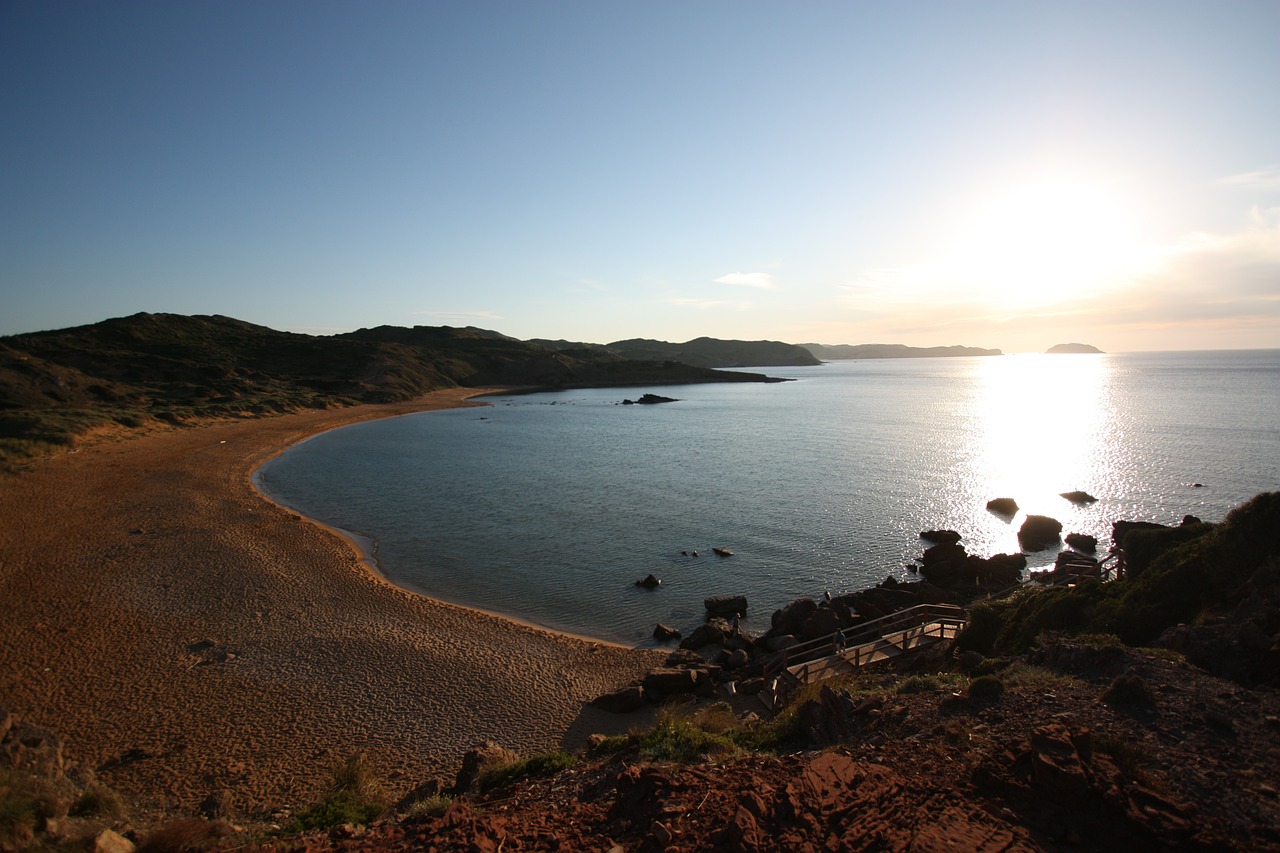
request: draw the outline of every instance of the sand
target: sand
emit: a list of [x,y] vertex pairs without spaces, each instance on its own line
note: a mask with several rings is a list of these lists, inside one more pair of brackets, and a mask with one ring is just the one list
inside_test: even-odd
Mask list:
[[451,777],[466,749],[488,739],[523,754],[578,746],[589,731],[617,731],[625,722],[583,706],[584,701],[633,680],[662,659],[660,653],[570,637],[406,592],[377,577],[345,538],[267,501],[252,487],[251,474],[263,461],[310,434],[359,420],[460,405],[473,392],[454,388],[408,403],[209,423],[116,441],[101,441],[0,478],[0,706],[63,737],[66,757],[151,810],[190,812],[211,792],[230,791],[234,807],[246,817],[307,804],[321,790],[332,762],[363,751],[394,789],[404,790],[432,776]]

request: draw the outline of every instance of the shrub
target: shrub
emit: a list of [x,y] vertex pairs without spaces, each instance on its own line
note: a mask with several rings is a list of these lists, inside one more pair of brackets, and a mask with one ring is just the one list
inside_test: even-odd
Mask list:
[[347,823],[362,824],[371,822],[385,812],[388,804],[386,792],[364,754],[356,754],[334,766],[332,773],[332,782],[326,796],[318,803],[298,814],[295,820],[297,830],[323,829]]
[[125,812],[124,804],[117,792],[103,783],[95,781],[87,786],[72,806],[71,813],[80,816],[94,815],[106,817],[121,817]]
[[1004,683],[998,677],[987,675],[973,679],[968,686],[968,694],[969,698],[976,701],[993,702],[1000,699],[1005,689]]
[[555,751],[537,755],[508,764],[488,769],[481,773],[476,783],[481,794],[502,787],[522,778],[549,776],[573,766],[577,762],[574,757],[562,751]]
[[453,798],[444,793],[416,801],[407,811],[406,818],[413,819],[435,818],[442,815],[453,801]]
[[964,677],[958,674],[948,673],[935,673],[937,674],[914,675],[907,678],[897,685],[896,691],[897,695],[905,695],[937,691],[956,687],[963,681]]
[[1140,782],[1148,782],[1145,768],[1151,761],[1146,751],[1142,746],[1113,736],[1099,735],[1092,739],[1093,749],[1097,752],[1109,756],[1123,774]]
[[1145,680],[1139,676],[1130,674],[1117,676],[1101,696],[1102,701],[1111,704],[1150,705],[1155,704],[1155,698]]

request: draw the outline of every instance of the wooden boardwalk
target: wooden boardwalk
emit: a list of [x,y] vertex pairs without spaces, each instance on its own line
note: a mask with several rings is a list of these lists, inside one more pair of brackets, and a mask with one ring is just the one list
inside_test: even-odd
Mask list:
[[845,634],[843,646],[838,645],[838,634],[834,633],[781,651],[765,666],[765,677],[769,687],[760,694],[766,706],[775,709],[786,703],[802,686],[853,672],[866,665],[919,652],[941,641],[955,638],[966,624],[966,610],[955,605],[919,605],[857,626]]

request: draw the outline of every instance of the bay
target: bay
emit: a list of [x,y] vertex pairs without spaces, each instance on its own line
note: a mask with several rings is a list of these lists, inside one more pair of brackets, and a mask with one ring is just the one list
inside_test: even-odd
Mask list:
[[[750,602],[745,628],[767,630],[771,611],[798,597],[856,590],[889,577],[913,579],[909,565],[924,549],[918,532],[939,527],[959,530],[970,554],[1017,552],[1016,530],[1027,512],[1052,515],[1069,531],[1095,535],[1106,548],[1114,519],[1178,523],[1186,513],[1214,522],[1255,494],[1280,488],[1280,350],[1242,351],[844,361],[762,371],[793,380],[778,384],[721,384],[642,389],[679,402],[639,406],[620,405],[640,389],[596,389],[486,398],[491,406],[420,414],[351,426],[310,438],[262,466],[256,479],[270,497],[324,523],[372,539],[381,571],[396,584],[434,597],[604,639],[645,646],[657,621],[688,631],[702,620],[704,597],[744,593]],[[1011,519],[986,511],[988,499],[1016,498],[1023,511]],[[1098,496],[1094,504],[1075,505],[1058,495],[1077,488]],[[1052,565],[1056,548],[1030,556],[1032,567]],[[633,585],[651,572],[664,581],[655,591]],[[715,557],[711,547],[730,549],[733,557]]]

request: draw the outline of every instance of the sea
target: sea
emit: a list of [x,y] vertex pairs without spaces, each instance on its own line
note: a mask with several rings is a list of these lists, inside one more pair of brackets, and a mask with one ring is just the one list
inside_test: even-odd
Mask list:
[[[708,596],[743,595],[749,600],[744,629],[764,631],[774,610],[799,597],[854,591],[891,577],[911,581],[926,529],[955,529],[970,554],[1019,552],[1016,532],[1027,513],[1050,515],[1068,531],[1094,535],[1105,553],[1113,521],[1122,519],[1177,524],[1188,514],[1214,523],[1259,492],[1280,490],[1280,349],[1239,351],[1047,355],[834,361],[817,366],[750,369],[791,381],[580,390],[485,397],[488,406],[417,414],[348,426],[312,437],[263,465],[254,479],[271,499],[366,542],[389,581],[422,594],[559,630],[636,646],[650,645],[657,622],[687,631],[703,621]],[[1022,509],[1012,519],[985,509],[996,497],[1013,497]],[[1030,569],[1052,565],[1057,547],[1029,555]],[[676,402],[625,406],[645,392],[676,398]],[[1060,496],[1077,489],[1098,500],[1080,505]],[[663,582],[651,590],[635,585],[651,573]]]

